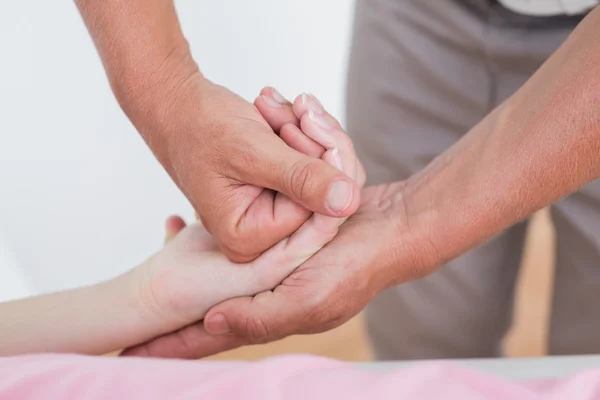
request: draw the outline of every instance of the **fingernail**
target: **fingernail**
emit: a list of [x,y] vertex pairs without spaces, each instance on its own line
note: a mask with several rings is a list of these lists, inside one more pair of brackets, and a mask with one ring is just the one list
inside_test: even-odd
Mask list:
[[314,99],[311,103],[312,104],[308,104],[309,111],[312,110],[315,112],[320,114],[324,112],[324,110],[319,102],[310,95],[306,93],[302,93],[301,97],[302,105],[306,106],[309,98]]
[[308,94],[308,96],[314,100],[319,106],[320,107],[323,109],[324,108],[322,104],[317,98],[316,96],[312,94]]
[[219,313],[220,314],[216,314],[208,320],[208,325],[206,328],[208,333],[216,335],[222,335],[227,334],[231,332],[229,325],[226,318],[223,314]]
[[340,171],[343,171],[343,166],[341,158],[339,154],[339,152],[338,148],[334,148],[331,153],[335,163],[337,167]]
[[278,108],[282,107],[282,105],[270,97],[263,95],[261,95],[262,99],[271,107]]
[[319,126],[324,129],[331,129],[332,125],[328,123],[325,119],[318,115],[317,115],[312,109],[308,111],[308,117]]
[[282,105],[288,103],[288,102],[276,89],[272,88],[271,89],[271,95],[274,100],[278,103]]
[[318,127],[315,129],[311,129],[309,137],[327,149],[332,149],[336,148],[336,143],[334,138],[331,132],[331,126],[322,118],[315,114],[314,110],[308,110],[308,118]]
[[328,206],[334,213],[341,214],[348,208],[352,201],[353,197],[353,188],[348,182],[344,181],[336,181],[333,185],[329,193],[327,201]]

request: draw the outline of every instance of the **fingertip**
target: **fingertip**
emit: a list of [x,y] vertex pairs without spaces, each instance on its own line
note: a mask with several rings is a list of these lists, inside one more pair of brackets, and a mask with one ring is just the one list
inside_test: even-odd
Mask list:
[[185,221],[179,216],[174,215],[167,218],[165,222],[165,230],[166,242],[174,237],[186,227]]
[[300,120],[301,120],[303,116],[308,110],[306,106],[306,99],[302,97],[305,94],[300,94],[302,95],[297,96],[292,103],[292,109],[295,116]]
[[254,105],[264,118],[268,120],[269,118],[273,118],[272,114],[279,115],[277,114],[283,106],[275,101],[267,95],[260,95],[254,100]]
[[280,339],[296,332],[306,317],[308,304],[299,304],[297,293],[292,292],[280,291],[276,289],[262,292],[252,297],[242,297],[228,300],[218,305],[204,317],[205,330],[212,329],[207,326],[212,324],[211,319],[219,313],[225,315],[231,332],[223,335],[213,337],[217,338],[244,337],[254,344],[267,342]]
[[263,297],[265,292],[262,292],[253,297],[239,297],[227,300],[215,306],[204,316],[203,323],[204,330],[209,334],[215,336],[228,336],[233,334],[238,335],[240,334],[244,336],[247,335],[246,328],[248,328],[244,322],[253,310],[253,305],[256,305],[255,299]]
[[259,95],[270,95],[272,87],[270,86],[266,86],[262,88]]
[[292,109],[296,117],[300,119],[310,110],[318,114],[323,114],[325,111],[320,103],[312,96],[306,93],[302,93],[302,94],[296,97],[292,104]]
[[339,146],[336,140],[340,133],[335,132],[335,127],[327,122],[323,117],[323,115],[315,113],[313,110],[308,110],[307,114],[304,114],[300,121],[300,127],[303,133],[317,143],[326,149],[332,149]]
[[165,227],[166,229],[171,231],[175,231],[183,229],[186,225],[185,221],[180,216],[176,215],[172,215],[167,218],[165,222]]
[[269,125],[274,132],[279,133],[281,128],[286,124],[291,123],[297,125],[299,122],[295,116],[292,109],[291,103],[289,102],[274,89],[270,88],[265,88],[261,93],[261,95],[254,100],[254,105],[259,112]]
[[329,216],[340,217],[348,217],[354,213],[358,208],[360,204],[360,190],[357,183],[345,176],[341,179],[334,180],[329,189],[326,201],[326,207]]
[[227,319],[223,313],[218,312],[211,315],[207,315],[204,321],[204,325],[206,332],[212,335],[223,335],[231,333],[231,328]]

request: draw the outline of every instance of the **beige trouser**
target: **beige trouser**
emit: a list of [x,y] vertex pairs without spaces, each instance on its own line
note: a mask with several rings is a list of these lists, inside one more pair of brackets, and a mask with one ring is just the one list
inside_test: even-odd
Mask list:
[[[511,13],[492,0],[358,0],[349,76],[348,99],[348,128],[368,172],[370,185],[404,179],[422,168],[464,134],[493,108],[522,85],[569,34],[582,17],[527,17]],[[524,243],[526,222],[514,226],[477,249],[453,261],[428,278],[398,286],[381,294],[367,309],[368,330],[378,359],[410,359],[452,357],[479,357],[500,355],[502,339],[511,323],[514,287]],[[600,184],[596,182],[552,206],[551,214],[557,229],[556,272],[549,345],[552,354],[600,352]]]

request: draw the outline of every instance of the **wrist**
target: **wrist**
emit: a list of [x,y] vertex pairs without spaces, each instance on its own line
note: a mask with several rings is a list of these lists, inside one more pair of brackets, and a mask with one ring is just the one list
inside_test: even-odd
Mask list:
[[182,32],[173,0],[149,1],[141,0],[111,0],[95,1],[75,0],[100,56],[113,90],[119,102],[128,116],[135,121],[137,113],[143,113],[145,107],[139,104],[157,97],[152,93],[165,94],[168,89],[168,82],[197,72],[197,67],[191,56],[188,44]]
[[144,331],[147,336],[154,337],[170,332],[185,325],[191,321],[186,313],[193,314],[198,310],[193,310],[178,308],[175,300],[173,291],[168,289],[172,280],[169,273],[170,269],[161,268],[165,263],[165,259],[160,257],[160,252],[146,261],[128,273],[129,298],[137,316],[144,321]]
[[173,147],[177,148],[181,136],[194,121],[189,121],[190,117],[194,116],[199,119],[195,102],[199,101],[200,94],[204,92],[204,87],[210,83],[202,74],[192,57],[187,45],[173,50],[160,61],[154,61],[154,67],[149,67],[147,72],[132,75],[126,78],[115,79],[111,84],[114,93],[123,111],[152,151],[158,160],[170,174],[173,168],[171,164]]
[[142,276],[143,268],[137,267],[125,273],[107,281],[96,284],[87,288],[78,289],[84,298],[81,304],[85,304],[85,317],[78,320],[83,321],[87,318],[94,322],[84,323],[85,328],[80,332],[86,344],[74,352],[90,354],[105,354],[139,344],[165,333],[162,329],[161,321],[149,310],[142,291]]
[[155,279],[153,279],[152,266],[152,257],[150,259],[139,265],[120,278],[128,281],[126,285],[128,289],[127,301],[132,305],[132,309],[137,318],[144,321],[146,334],[152,336],[156,336],[161,333],[158,328],[167,324],[167,317],[158,303],[155,291]]
[[103,354],[141,343],[156,336],[155,330],[158,325],[145,308],[140,295],[139,287],[138,268],[134,269],[112,279],[93,286],[90,291],[88,301],[93,301],[97,306],[95,318],[107,325],[103,329],[103,333],[97,341],[102,347],[94,354]]
[[354,218],[368,218],[372,223],[373,233],[379,240],[371,242],[369,251],[374,257],[367,263],[370,267],[368,274],[369,285],[374,293],[407,281],[420,278],[432,272],[441,262],[441,256],[430,243],[430,233],[426,208],[415,208],[418,198],[421,194],[417,189],[419,185],[404,181],[365,188],[362,195],[363,201],[356,215],[349,219],[348,224],[352,223]]
[[390,277],[386,286],[394,286],[409,280],[418,279],[428,275],[433,272],[446,261],[446,256],[440,250],[435,241],[434,232],[435,226],[433,222],[439,217],[437,210],[421,180],[411,180],[393,183],[389,186],[393,192],[391,206],[391,215],[387,220],[391,226],[393,240],[388,251],[389,259],[387,263],[390,273]]
[[[498,168],[498,162],[490,145],[494,140],[498,140],[497,133],[503,130],[502,124],[507,118],[505,104],[492,112],[470,131],[459,141],[436,158],[425,168],[400,184],[401,190],[401,209],[405,215],[406,227],[400,229],[405,239],[405,247],[416,250],[419,254],[412,259],[403,262],[416,261],[414,268],[424,276],[481,243],[503,228],[507,226],[505,215],[500,214],[510,208],[505,197],[498,194],[506,191],[501,188],[503,180],[501,175],[509,173],[506,169]],[[490,182],[495,182],[491,191],[488,187]]]
[[109,72],[109,81],[114,94],[119,104],[125,113],[136,127],[145,119],[153,117],[162,112],[167,113],[165,106],[170,103],[172,98],[191,81],[202,81],[204,78],[192,56],[187,43],[184,39],[183,42],[175,44],[157,54],[147,55],[138,63],[144,65],[124,65]]

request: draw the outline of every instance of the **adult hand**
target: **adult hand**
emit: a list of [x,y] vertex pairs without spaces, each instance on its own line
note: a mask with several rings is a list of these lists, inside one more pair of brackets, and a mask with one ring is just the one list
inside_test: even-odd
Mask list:
[[[183,36],[172,0],[147,1],[143,0],[105,0],[101,1],[75,0],[101,57],[114,92],[121,106],[173,180],[192,203],[207,230],[213,235],[228,258],[239,263],[251,261],[275,244],[295,231],[313,212],[332,217],[349,217],[360,205],[360,190],[353,180],[340,171],[321,160],[307,156],[288,147],[278,136],[280,126],[270,126],[252,105],[228,90],[205,79],[192,57],[187,42]],[[288,103],[274,91],[258,101],[268,101],[276,106]]]
[[[142,303],[152,310],[148,319],[154,321],[151,325],[160,328],[157,334],[169,333],[203,317],[210,307],[230,298],[256,294],[275,287],[298,266],[302,264],[335,237],[344,219],[324,216],[316,213],[289,237],[272,247],[252,262],[244,265],[232,263],[216,250],[212,240],[198,223],[180,232],[186,226],[180,218],[169,218],[167,225],[167,239],[175,238],[165,248],[141,266],[140,290]],[[357,181],[361,188],[365,180],[364,172],[353,151],[348,137],[340,130],[324,136],[320,124],[327,124],[328,116],[317,116],[312,113],[305,113],[301,121],[302,131],[296,125],[288,124],[282,128],[282,135],[288,144],[307,154],[311,154],[338,168]],[[167,335],[178,342],[182,342],[177,333]],[[306,108],[307,104],[300,102],[298,108]]]
[[[140,120],[139,128],[149,145],[174,181],[192,203],[205,227],[216,239],[225,255],[234,262],[247,262],[253,260],[266,250],[295,231],[313,212],[334,217],[347,217],[356,210],[360,202],[360,191],[354,180],[322,160],[305,155],[291,148],[278,136],[281,126],[268,124],[254,106],[222,87],[211,83],[198,75],[193,75],[167,95],[153,95],[162,99],[160,108]],[[286,101],[275,91],[270,91],[257,101],[274,107],[286,105]]]
[[[334,328],[358,313],[378,292],[393,284],[425,275],[437,264],[436,253],[432,251],[422,234],[425,230],[418,226],[407,210],[403,196],[407,186],[403,183],[366,188],[362,194],[362,203],[359,209],[341,228],[337,236],[320,251],[297,269],[272,291],[266,291],[252,297],[242,297],[226,301],[211,309],[203,321],[186,327],[173,334],[158,338],[146,344],[128,350],[125,355],[188,358],[200,358],[246,344],[270,342],[294,334],[316,333]],[[300,144],[284,134],[286,141],[295,147],[306,149],[314,144],[306,142]],[[260,109],[268,120],[272,121],[280,111]],[[330,133],[340,129],[331,116],[325,114],[327,120],[331,122]],[[302,101],[297,100],[293,106],[301,110]]]

